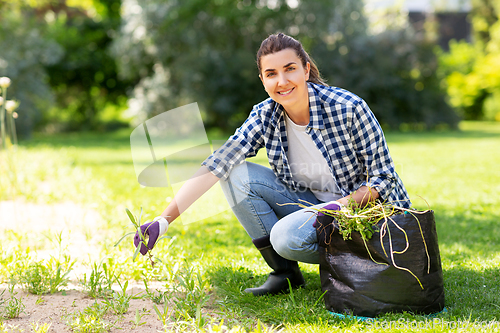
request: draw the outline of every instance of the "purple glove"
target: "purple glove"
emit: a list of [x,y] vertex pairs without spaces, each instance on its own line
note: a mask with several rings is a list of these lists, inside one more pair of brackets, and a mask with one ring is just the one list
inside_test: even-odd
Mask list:
[[[342,210],[340,209],[344,206],[342,204],[336,201],[333,201],[329,203],[325,206],[321,208],[323,209],[332,210]],[[317,217],[320,217],[326,215],[321,212],[318,212]],[[317,221],[315,220],[313,224],[313,227],[317,228]]]
[[147,250],[152,250],[155,244],[160,236],[165,233],[168,228],[168,224],[167,220],[163,217],[156,217],[155,221],[146,223],[140,226],[141,233],[144,235],[145,240],[147,240],[147,247],[142,241],[138,231],[136,233],[134,239],[134,244],[136,248],[141,243],[140,254],[144,255],[149,251]]

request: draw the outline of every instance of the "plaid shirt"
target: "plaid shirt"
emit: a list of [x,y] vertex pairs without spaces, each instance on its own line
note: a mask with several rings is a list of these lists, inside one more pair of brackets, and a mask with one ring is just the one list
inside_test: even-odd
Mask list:
[[[333,176],[344,197],[364,185],[373,187],[378,191],[381,200],[409,209],[411,204],[406,189],[396,172],[380,125],[364,100],[343,89],[318,85],[308,82],[310,117],[310,121],[306,130],[327,162]],[[284,108],[270,98],[254,106],[249,116],[243,124],[225,144],[206,159],[202,164],[208,167],[213,174],[222,179],[227,178],[233,166],[240,164],[247,158],[255,156],[260,148],[266,147],[269,163],[276,176],[284,183],[293,189],[297,189],[298,184],[293,180],[287,158],[288,145],[285,126]]]

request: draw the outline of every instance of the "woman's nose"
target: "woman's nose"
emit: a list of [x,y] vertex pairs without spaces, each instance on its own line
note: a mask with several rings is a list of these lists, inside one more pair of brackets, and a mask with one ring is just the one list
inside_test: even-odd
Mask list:
[[288,81],[288,79],[285,73],[281,73],[280,75],[279,73],[278,80],[278,84],[281,85],[286,85],[286,84]]

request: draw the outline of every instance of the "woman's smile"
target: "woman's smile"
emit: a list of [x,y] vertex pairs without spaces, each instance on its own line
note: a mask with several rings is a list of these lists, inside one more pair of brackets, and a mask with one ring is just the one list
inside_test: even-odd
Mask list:
[[278,95],[279,94],[283,96],[289,95],[294,89],[295,88],[291,88],[291,89],[284,91],[278,91]]

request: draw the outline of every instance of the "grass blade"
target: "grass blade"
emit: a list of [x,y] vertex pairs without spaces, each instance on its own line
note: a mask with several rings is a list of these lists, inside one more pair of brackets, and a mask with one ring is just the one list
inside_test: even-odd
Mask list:
[[122,240],[130,235],[135,234],[135,232],[130,232],[126,234],[117,241],[114,246],[115,247],[120,244]]

